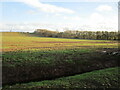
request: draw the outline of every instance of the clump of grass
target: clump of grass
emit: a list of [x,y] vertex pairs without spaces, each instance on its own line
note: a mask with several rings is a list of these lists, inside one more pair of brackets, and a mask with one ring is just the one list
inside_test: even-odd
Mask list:
[[6,88],[32,88],[36,89],[39,88],[119,88],[119,87],[118,83],[119,85],[118,79],[120,75],[120,73],[118,73],[118,69],[120,69],[120,67],[115,67],[113,68],[109,68],[101,70],[91,71],[93,72],[88,72],[86,73],[73,76],[66,77],[60,78],[53,80],[47,80],[39,82],[32,82],[28,83],[18,84],[11,86],[7,86],[3,87],[3,89]]

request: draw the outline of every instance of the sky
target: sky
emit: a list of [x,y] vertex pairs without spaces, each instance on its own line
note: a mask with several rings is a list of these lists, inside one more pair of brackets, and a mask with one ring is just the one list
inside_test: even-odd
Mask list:
[[72,30],[91,31],[118,31],[118,9],[117,2],[102,2],[99,0],[99,2],[94,0],[93,2],[89,2],[90,0],[86,2],[82,1],[68,2],[70,1],[64,2],[66,1],[59,2],[54,0],[50,2],[38,0],[5,0],[1,0],[0,3],[0,12],[3,14],[0,14],[0,31],[13,31],[28,32],[32,32],[36,30],[34,29],[46,29],[54,31],[59,31],[61,32],[65,30]]

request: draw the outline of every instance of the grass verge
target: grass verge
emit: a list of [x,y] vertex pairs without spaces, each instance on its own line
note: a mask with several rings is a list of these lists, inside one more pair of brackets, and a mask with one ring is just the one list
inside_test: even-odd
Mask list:
[[120,69],[120,67],[115,67],[113,68],[109,68],[101,70],[91,71],[93,72],[88,72],[86,73],[73,76],[66,77],[60,78],[53,80],[47,80],[39,82],[32,82],[28,83],[18,84],[11,86],[7,86],[3,87],[3,89],[12,88],[35,88],[33,89],[40,88],[118,88],[119,86],[118,78],[120,77],[120,72],[119,74],[118,69]]

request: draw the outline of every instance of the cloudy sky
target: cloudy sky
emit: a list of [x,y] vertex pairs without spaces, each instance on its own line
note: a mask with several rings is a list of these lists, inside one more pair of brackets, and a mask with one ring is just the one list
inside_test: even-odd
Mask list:
[[39,0],[1,0],[0,3],[0,12],[2,13],[0,16],[0,31],[11,31],[9,30],[16,31],[22,31],[31,32],[35,30],[35,29],[39,29],[39,28],[52,30],[63,31],[66,29],[75,30],[86,30],[91,31],[89,30],[96,31],[100,31],[104,30],[109,31],[117,31],[118,29],[118,17],[117,0],[116,2],[110,1],[112,2],[102,2],[99,0],[93,0],[93,2],[87,2],[89,1],[84,2],[82,1],[68,2],[70,1],[64,2],[66,1],[58,2],[53,2],[53,0],[50,2]]

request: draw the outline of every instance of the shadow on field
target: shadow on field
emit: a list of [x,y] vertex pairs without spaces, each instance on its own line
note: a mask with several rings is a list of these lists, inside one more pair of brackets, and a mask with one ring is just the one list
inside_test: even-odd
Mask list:
[[2,75],[3,75],[2,78],[3,85],[19,83],[33,81],[39,81],[49,79],[54,79],[60,77],[67,76],[84,73],[87,72],[100,69],[111,67],[115,67],[118,66],[118,58],[120,58],[120,55],[118,49],[105,49],[89,50],[88,51],[86,50],[74,49],[76,50],[69,50],[53,51],[49,51],[37,52],[39,51],[33,52],[29,52],[31,51],[25,52],[9,52],[3,53],[2,58],[3,58]]

